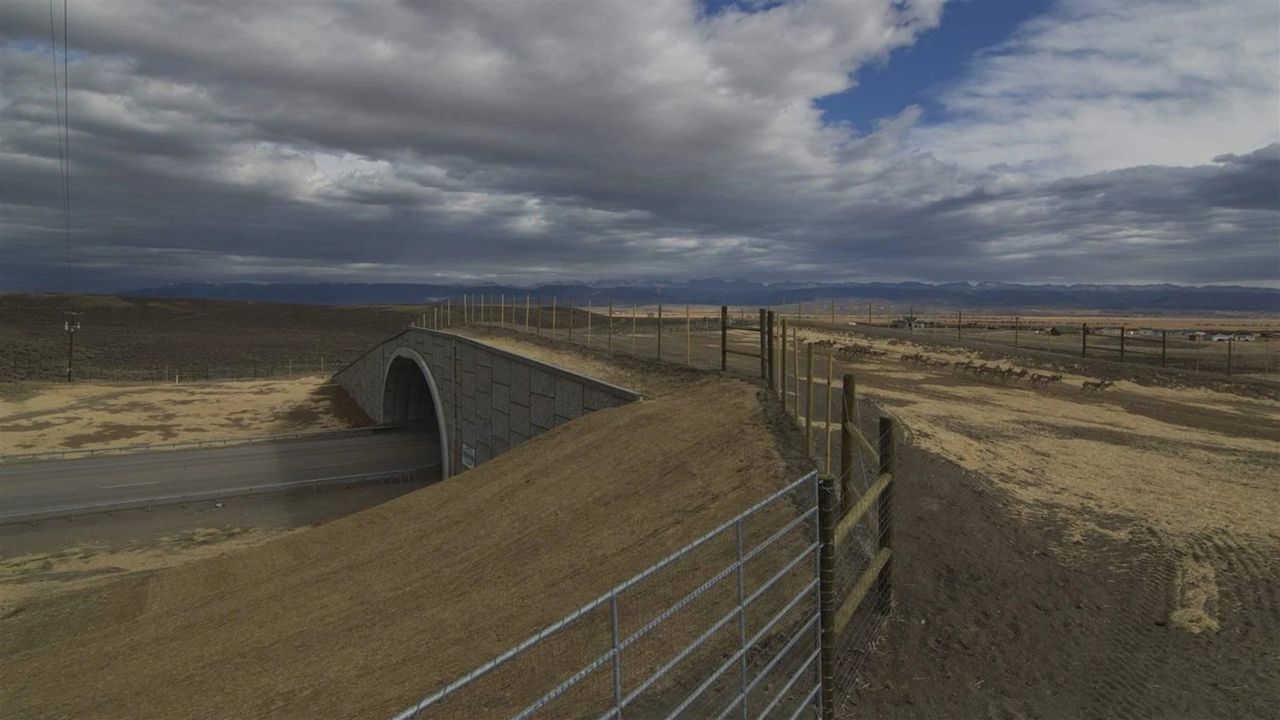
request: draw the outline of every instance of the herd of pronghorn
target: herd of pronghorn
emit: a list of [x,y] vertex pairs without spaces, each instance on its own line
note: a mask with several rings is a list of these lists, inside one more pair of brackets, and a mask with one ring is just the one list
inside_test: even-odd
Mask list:
[[[994,379],[1003,382],[1026,380],[1030,385],[1047,387],[1064,379],[1060,374],[1044,374],[1010,366],[1002,366],[998,364],[978,363],[973,360],[953,361],[929,357],[919,352],[911,354],[901,354],[900,359],[905,363],[951,370],[958,373],[969,373],[978,377]],[[832,340],[823,340],[812,343],[816,347],[826,347],[840,354],[873,357],[885,356],[887,351],[876,349],[869,345],[838,345]],[[1086,380],[1082,382],[1082,391],[1100,393],[1115,384],[1111,381],[1105,380],[1092,381]]]

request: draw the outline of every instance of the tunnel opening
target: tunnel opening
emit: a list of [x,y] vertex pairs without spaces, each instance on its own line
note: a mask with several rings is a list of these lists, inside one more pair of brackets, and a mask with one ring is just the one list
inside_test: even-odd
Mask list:
[[442,407],[434,382],[424,361],[414,353],[402,350],[392,359],[387,368],[384,385],[381,423],[407,423],[411,432],[419,433],[434,446],[440,459],[440,478],[447,478],[450,474],[448,455],[443,451],[448,447]]

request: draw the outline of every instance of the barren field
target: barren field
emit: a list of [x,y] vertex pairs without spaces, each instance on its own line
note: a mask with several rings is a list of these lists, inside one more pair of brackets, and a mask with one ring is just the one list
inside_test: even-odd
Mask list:
[[0,454],[254,437],[265,435],[360,426],[370,422],[339,386],[318,375],[290,380],[233,381],[172,385],[29,384],[0,386]]

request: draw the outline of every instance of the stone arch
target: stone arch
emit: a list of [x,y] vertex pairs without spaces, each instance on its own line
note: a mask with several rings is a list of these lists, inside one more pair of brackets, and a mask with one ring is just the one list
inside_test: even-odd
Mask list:
[[382,399],[378,421],[384,423],[421,421],[434,425],[438,432],[441,462],[441,479],[447,479],[451,474],[448,431],[442,399],[429,365],[419,353],[411,349],[402,347],[394,350],[389,356],[383,374]]

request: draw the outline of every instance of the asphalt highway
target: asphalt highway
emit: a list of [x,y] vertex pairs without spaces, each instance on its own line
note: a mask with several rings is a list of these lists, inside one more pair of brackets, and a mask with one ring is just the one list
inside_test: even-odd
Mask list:
[[103,503],[152,499],[196,492],[410,469],[439,463],[440,454],[434,436],[414,427],[373,433],[222,447],[17,463],[0,466],[0,516]]

